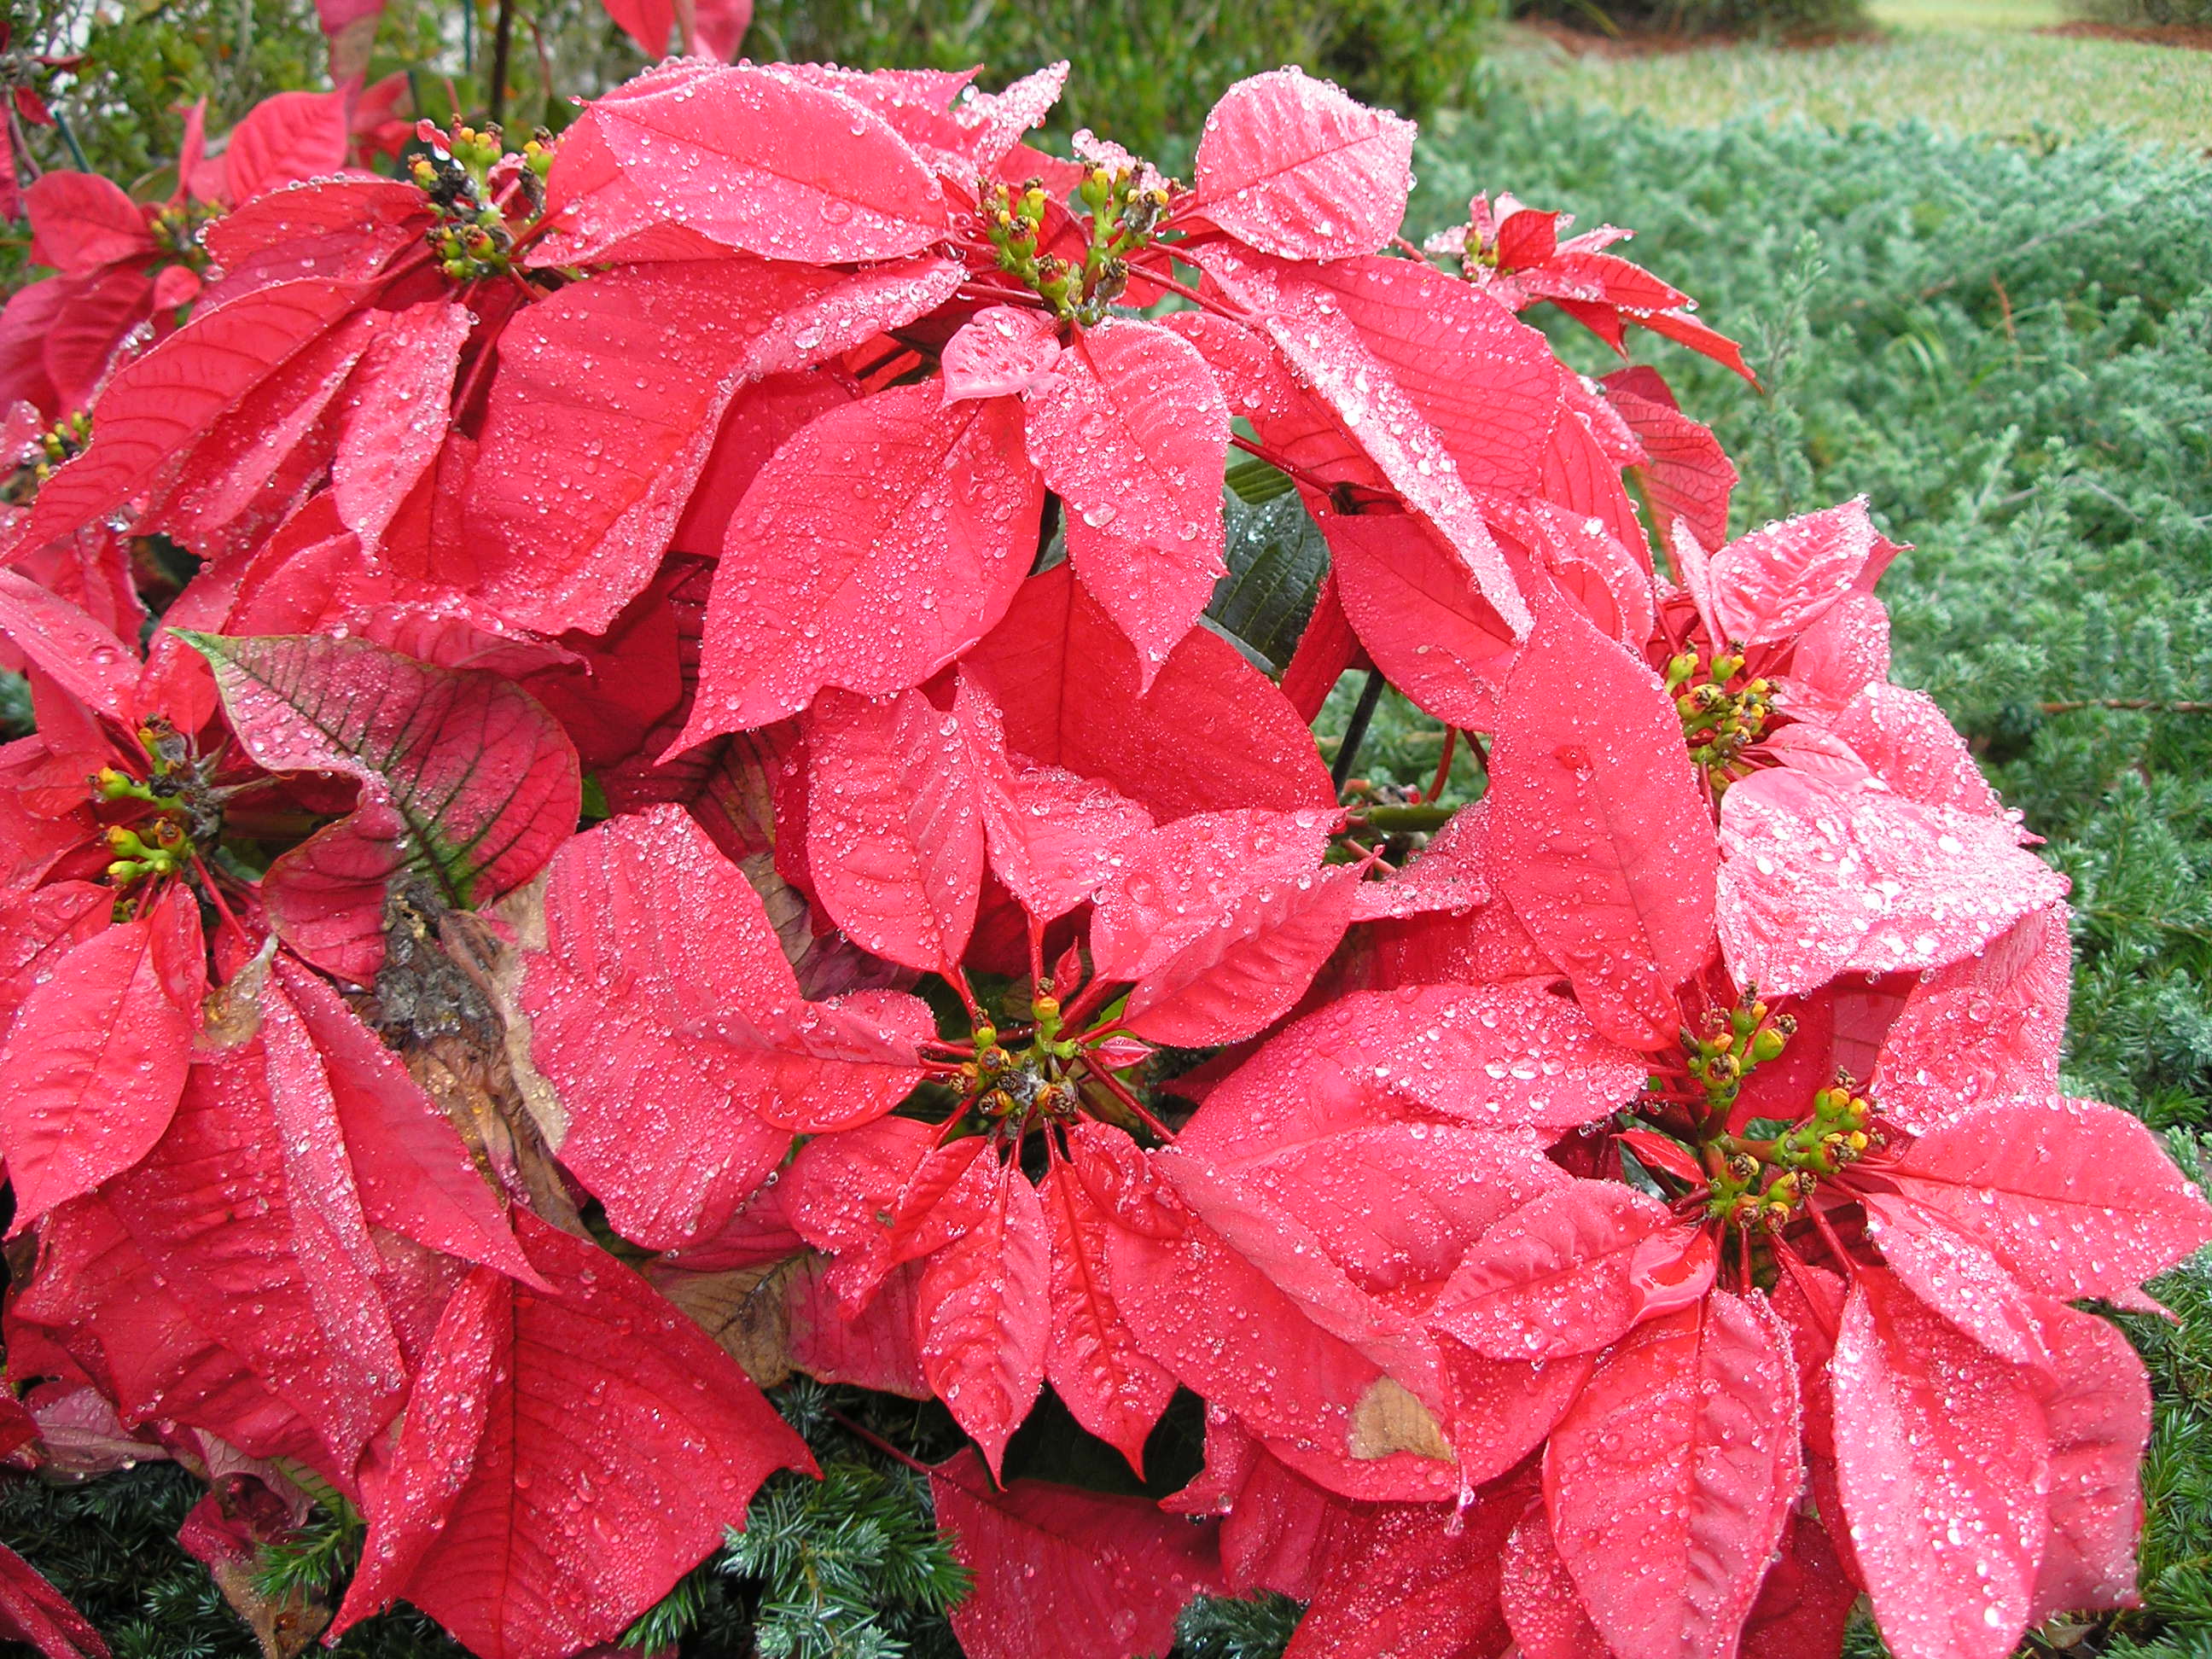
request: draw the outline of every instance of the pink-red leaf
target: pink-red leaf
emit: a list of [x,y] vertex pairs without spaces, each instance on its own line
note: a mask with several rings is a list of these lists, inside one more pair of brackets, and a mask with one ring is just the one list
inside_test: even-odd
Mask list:
[[[1358,1281],[1303,1216],[1293,1216],[1267,1193],[1267,1183],[1200,1156],[1172,1151],[1156,1158],[1164,1200],[1178,1200],[1192,1219],[1158,1239],[1123,1227],[1109,1235],[1112,1280],[1146,1349],[1182,1382],[1237,1416],[1303,1474],[1351,1497],[1409,1498],[1439,1497],[1456,1485],[1450,1454],[1431,1414],[1443,1401],[1436,1345],[1412,1317]],[[1247,1316],[1223,1323],[1212,1310],[1229,1305],[1245,1309]],[[1451,1208],[1447,1203],[1414,1206],[1417,1218]],[[1459,1195],[1485,1201],[1468,1182]],[[1355,1141],[1350,1157],[1373,1154]],[[1411,1127],[1399,1131],[1402,1158]]]
[[947,342],[940,358],[946,401],[1022,394],[1049,375],[1061,352],[1057,325],[1050,316],[1040,311],[1009,306],[991,306],[975,314]]
[[1145,688],[1189,628],[1225,569],[1220,488],[1230,426],[1221,392],[1196,350],[1184,339],[1150,322],[1110,320],[1082,332],[1027,393],[1026,448],[1047,483],[1064,501],[1068,554],[1079,580],[1138,649]]
[[[380,1258],[374,1273],[337,1250],[316,1194],[306,1190],[270,1103],[264,1048],[258,1039],[194,1063],[172,1124],[154,1152],[103,1194],[156,1286],[173,1297],[204,1341],[211,1337],[245,1365],[267,1392],[303,1418],[329,1451],[309,1461],[347,1480],[362,1448],[398,1408],[407,1379]],[[191,1394],[162,1406],[234,1439],[239,1423],[190,1408]],[[410,1294],[437,1294],[445,1287],[434,1279]],[[258,1410],[246,1413],[249,1428],[262,1420]]]
[[1801,772],[1776,767],[1733,784],[1723,799],[1717,921],[1728,962],[1737,980],[1772,994],[1808,993],[1843,972],[1882,973],[1942,968],[1980,950],[2028,913],[2063,898],[2067,879],[2014,844],[2009,824],[1947,808],[1923,806],[1875,790],[1845,788]]
[[241,204],[276,188],[334,172],[345,164],[351,147],[349,115],[352,92],[342,87],[329,93],[282,92],[264,99],[234,127],[221,160],[224,190],[232,205]]
[[1798,1492],[1801,1479],[1797,1386],[1786,1334],[1763,1300],[1716,1291],[1701,1304],[1644,1325],[1606,1359],[1552,1436],[1545,1465],[1546,1502],[1554,1540],[1594,1624],[1620,1659],[1729,1659]]
[[1398,231],[1411,187],[1413,124],[1358,103],[1329,82],[1314,80],[1293,66],[1247,78],[1230,88],[1210,112],[1200,134],[1194,165],[1194,193],[1188,208],[1264,252],[1291,258],[1321,259],[1375,252]]
[[[766,723],[804,708],[824,685],[881,696],[918,684],[981,637],[1001,618],[1035,553],[1043,485],[1019,455],[1018,410],[1002,398],[942,406],[937,387],[915,384],[828,411],[791,439],[760,471],[732,518],[713,586],[697,700],[681,745]],[[882,626],[890,610],[902,618],[896,631]]]
[[654,71],[591,106],[591,119],[641,206],[640,222],[667,221],[731,247],[775,259],[823,264],[893,258],[917,252],[949,229],[945,202],[922,161],[879,115],[853,99],[773,70],[743,66],[676,76]]
[[198,914],[189,893],[173,887],[144,918],[116,925],[76,945],[25,998],[0,1051],[0,1150],[15,1195],[14,1231],[20,1231],[61,1202],[88,1191],[136,1164],[159,1142],[175,1111],[185,1082],[206,980]]
[[939,1522],[952,1535],[954,1555],[976,1576],[974,1592],[951,1615],[955,1632],[970,1659],[1124,1659],[1166,1651],[1173,1642],[1176,1615],[1190,1598],[1218,1587],[1215,1529],[1162,1514],[1146,1499],[1023,1480],[995,1491],[977,1457],[964,1451],[932,1471],[931,1488]]
[[24,192],[24,205],[33,227],[33,242],[27,256],[29,264],[53,266],[70,276],[86,275],[110,264],[133,259],[149,260],[156,252],[143,210],[118,185],[99,174],[54,169],[40,175]]
[[322,279],[271,285],[203,315],[118,371],[104,389],[94,411],[98,430],[92,447],[41,488],[26,536],[33,544],[51,540],[114,511],[152,483],[165,464],[209,433],[221,416],[272,379],[291,357],[322,337],[360,304],[363,292],[356,285]]
[[1851,1540],[1884,1638],[1899,1659],[2001,1659],[2013,1650],[2028,1621],[2048,1513],[2049,1458],[2045,1413],[2023,1372],[1971,1341],[1923,1307],[1884,1272],[1861,1267],[1848,1300],[1829,1375],[1834,1395],[1837,1475]]
[[447,431],[454,377],[474,320],[465,307],[441,301],[426,301],[396,315],[363,354],[358,374],[363,389],[356,395],[332,458],[331,488],[339,517],[373,553],[406,498],[435,463]]
[[975,925],[987,850],[967,733],[958,715],[939,710],[918,690],[874,701],[832,690],[817,697],[805,722],[809,762],[806,824],[809,864],[818,900],[843,932],[872,952],[919,969],[953,973]]
[[1120,879],[1099,895],[1090,939],[1097,971],[1104,979],[1135,981],[1125,1018],[1133,1032],[1156,1042],[1199,1044],[1234,1041],[1255,1033],[1291,1008],[1345,932],[1358,877],[1348,870],[1323,866],[1328,822],[1319,814],[1248,812],[1194,815],[1122,843]]
[[481,548],[484,595],[517,621],[542,629],[602,630],[651,578],[711,459],[726,416],[745,386],[835,356],[948,299],[962,273],[948,261],[929,258],[856,274],[750,259],[682,261],[619,270],[526,307],[499,337],[500,368],[486,415],[480,464],[471,476],[467,523]]
[[1662,546],[1673,545],[1675,524],[1684,524],[1702,546],[1718,546],[1726,540],[1729,502],[1738,477],[1735,468],[1709,428],[1682,413],[1662,376],[1647,366],[1633,366],[1605,376],[1601,383],[1607,402],[1630,428],[1646,457],[1640,467],[1644,495],[1652,510],[1657,539]]
[[29,1644],[43,1659],[111,1659],[111,1651],[101,1635],[60,1592],[13,1551],[0,1544],[0,1634]]
[[927,1258],[916,1290],[916,1321],[924,1370],[933,1389],[981,1449],[995,1480],[999,1475],[1006,1443],[1027,1414],[1043,1381],[1049,1337],[1052,1269],[1050,1233],[1037,1193],[1018,1165],[988,1153],[974,1158],[939,1203],[951,1242]]
[[1582,1181],[1538,1199],[1485,1231],[1453,1274],[1430,1313],[1432,1322],[1486,1357],[1527,1361],[1592,1351],[1613,1342],[1636,1320],[1641,1302],[1634,1270],[1639,1249],[1672,1219],[1664,1205],[1619,1183]]
[[1707,574],[1707,604],[1720,639],[1732,644],[1753,644],[1785,639],[1800,632],[1850,589],[1882,541],[1869,518],[1863,498],[1750,532],[1712,555]]
[[617,1636],[744,1517],[750,1494],[777,1468],[813,1468],[804,1445],[721,1349],[617,1260],[520,1212],[517,1233],[533,1267],[556,1289],[542,1293],[481,1268],[472,1273],[448,1303],[389,1461],[364,1486],[370,1525],[361,1565],[333,1626],[334,1633],[404,1595],[485,1659],[559,1659]]
[[1464,563],[1478,588],[1517,639],[1529,626],[1528,611],[1468,486],[1536,494],[1550,428],[1558,416],[1557,373],[1540,342],[1486,296],[1423,264],[1364,258],[1319,270],[1283,266],[1210,244],[1192,252],[1209,276],[1255,314],[1296,378],[1293,398],[1307,407],[1306,423],[1338,428],[1331,448],[1355,446],[1413,511],[1424,516]]
[[1336,796],[1307,725],[1280,692],[1225,641],[1203,629],[1186,634],[1146,690],[1135,649],[1063,563],[1022,583],[1001,623],[963,658],[962,675],[988,694],[1003,716],[1006,746],[1019,757],[1104,781],[1163,821],[1200,811],[1261,807],[1282,811],[1334,806]]
[[532,1023],[534,1061],[558,1093],[568,1125],[557,1149],[565,1164],[601,1199],[618,1231],[660,1249],[719,1231],[787,1152],[793,1132],[844,1128],[882,1116],[921,1078],[912,1044],[934,1030],[925,1006],[896,993],[857,993],[842,1006],[804,1001],[759,896],[681,808],[662,805],[577,837],[555,859],[547,890],[544,951],[527,958],[520,999]]
[[1443,543],[1428,520],[1413,514],[1342,515],[1324,512],[1316,520],[1328,544],[1342,611],[1376,666],[1420,708],[1449,724],[1473,730],[1495,729],[1499,703],[1519,647],[1512,629],[1487,598],[1462,558]]
[[33,665],[88,708],[125,724],[136,713],[135,688],[140,669],[137,654],[95,617],[14,570],[0,569],[0,631]]
[[1498,724],[1487,820],[1492,878],[1520,920],[1572,981],[1581,1004],[1602,1033],[1631,1046],[1650,1049],[1675,1040],[1675,985],[1704,966],[1713,949],[1713,884],[1718,860],[1709,814],[1698,793],[1676,713],[1655,676],[1563,600],[1548,601],[1515,670]]
[[1497,1599],[1501,1547],[1525,1499],[1522,1489],[1510,1486],[1462,1507],[1449,1504],[1393,1504],[1365,1507],[1348,1522],[1316,1567],[1315,1598],[1285,1655],[1285,1659],[1358,1659],[1386,1654],[1393,1659],[1488,1659],[1510,1644]]
[[[1039,1187],[1051,1243],[1051,1331],[1046,1357],[1046,1376],[1079,1424],[1120,1451],[1141,1476],[1145,1441],[1174,1393],[1174,1378],[1144,1352],[1113,1293],[1106,1257],[1109,1218],[1070,1164],[1055,1163]],[[1120,1133],[1079,1119],[1067,1127],[1072,1152],[1079,1160],[1094,1140]]]
[[1501,1554],[1499,1596],[1503,1615],[1524,1659],[1607,1659],[1606,1645],[1583,1606],[1574,1583],[1553,1541],[1547,1519],[1540,1508],[1533,1508],[1515,1527]]
[[982,762],[982,791],[979,801],[994,872],[1031,916],[1042,921],[1056,918],[1092,897],[1113,878],[1122,846],[1155,826],[1145,809],[1104,783],[1053,767],[1015,768],[1000,756]]
[[1960,1102],[2047,1095],[2056,1091],[2069,994],[2070,944],[2063,906],[2032,912],[1988,947],[1919,980],[1883,1037],[1871,1085],[1886,1119],[1916,1133],[1926,1129]]
[[501,1206],[474,1166],[455,1128],[402,1065],[321,979],[288,957],[277,957],[264,1016],[272,1093],[298,1092],[307,1097],[306,1121],[341,1138],[347,1173],[366,1220],[450,1255],[527,1279],[531,1275]]
[[1948,1218],[1965,1234],[1984,1243],[2027,1288],[2061,1300],[2092,1296],[2130,1306],[2143,1306],[2138,1286],[2212,1238],[2212,1208],[2136,1118],[2098,1102],[2047,1097],[1970,1103],[1932,1126],[1905,1151],[1894,1172],[1897,1183],[1912,1200]]
[[2036,1581],[2031,1619],[2039,1620],[2058,1612],[2136,1605],[2137,1543],[2145,1514],[2140,1469],[2152,1425],[2150,1388],[2142,1362],[2119,1328],[2092,1314],[2047,1303],[2042,1310],[2045,1340],[2057,1363],[2057,1383],[2043,1402],[2051,1438],[2050,1528]]
[[2044,1346],[2030,1295],[1984,1244],[1898,1194],[1870,1191],[1861,1198],[1869,1236],[1897,1279],[1927,1306],[1988,1350],[2040,1376],[2050,1373],[2051,1360]]
[[1209,1148],[1222,1154],[1334,1133],[1356,1123],[1439,1121],[1484,1130],[1563,1130],[1607,1117],[1643,1087],[1647,1070],[1639,1055],[1601,1038],[1574,1005],[1540,988],[1437,985],[1346,995],[1282,1031],[1208,1096]]

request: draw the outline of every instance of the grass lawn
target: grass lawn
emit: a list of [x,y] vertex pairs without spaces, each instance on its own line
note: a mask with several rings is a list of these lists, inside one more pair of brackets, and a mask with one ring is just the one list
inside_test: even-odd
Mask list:
[[1869,9],[1878,22],[1887,27],[1912,30],[1951,30],[2033,29],[2068,21],[2068,9],[2058,0],[1872,0]]
[[1495,61],[1504,81],[1535,100],[1647,111],[1674,125],[1707,126],[1746,115],[1776,122],[1795,116],[1836,126],[1919,119],[1956,131],[2039,144],[2106,129],[2144,140],[2199,148],[2212,141],[2212,53],[2113,40],[2046,36],[2029,31],[2062,18],[2058,0],[1877,0],[1874,11],[1891,32],[1886,39],[1808,50],[1742,44],[1632,57],[1572,52],[1532,32],[1514,31]]

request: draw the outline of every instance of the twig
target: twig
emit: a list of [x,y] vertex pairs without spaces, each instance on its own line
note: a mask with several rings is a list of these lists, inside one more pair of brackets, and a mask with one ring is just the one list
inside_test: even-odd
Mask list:
[[1385,685],[1383,677],[1380,670],[1369,670],[1361,694],[1342,738],[1332,772],[1333,785],[1340,793],[1345,788]]
[[2185,700],[2170,701],[2141,698],[2092,698],[2043,702],[2039,707],[2045,714],[2057,714],[2091,709],[2130,710],[2171,714],[2212,714],[2212,701]]
[[503,117],[513,33],[514,0],[499,0],[489,100],[489,115],[491,125],[497,126]]
[[49,111],[56,128],[69,151],[77,170],[88,173],[93,171],[64,112],[60,108],[50,106]]

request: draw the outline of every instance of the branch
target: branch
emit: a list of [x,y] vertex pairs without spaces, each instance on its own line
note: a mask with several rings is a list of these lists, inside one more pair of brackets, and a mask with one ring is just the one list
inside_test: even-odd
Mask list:
[[1342,738],[1332,772],[1333,785],[1340,793],[1346,785],[1385,684],[1380,670],[1370,670]]
[[2166,701],[2142,698],[2092,698],[2043,702],[2039,707],[2045,714],[2058,714],[2088,709],[2133,710],[2167,714],[2212,714],[2212,701]]
[[499,0],[489,100],[489,119],[494,126],[500,125],[503,117],[513,33],[514,0]]

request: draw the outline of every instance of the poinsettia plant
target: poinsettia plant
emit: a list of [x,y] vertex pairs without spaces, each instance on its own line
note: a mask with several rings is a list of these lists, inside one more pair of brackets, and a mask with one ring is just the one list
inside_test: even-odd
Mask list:
[[[938,1516],[975,1583],[953,1624],[976,1659],[1161,1654],[1188,1598],[1271,1590],[1310,1601],[1295,1655],[1832,1655],[1862,1595],[1900,1659],[1997,1659],[2044,1616],[2130,1597],[2149,1396],[2134,1352],[2100,1315],[2212,1237],[2212,1211],[2135,1119],[2059,1091],[2069,966],[2065,891],[1932,702],[1888,683],[1883,539],[1861,501],[1729,538],[1729,462],[1648,366],[1587,380],[1517,313],[1546,301],[1624,349],[1630,324],[1743,368],[1678,290],[1506,196],[1424,249],[1403,239],[1413,128],[1293,69],[1244,81],[1208,117],[1188,185],[1085,131],[1065,158],[1033,147],[1067,66],[984,94],[966,76],[681,60],[590,102],[557,142],[427,123],[380,172],[355,152],[228,173],[146,209],[98,179],[42,179],[29,204],[51,276],[8,307],[9,483],[0,627],[37,727],[0,751],[0,1148],[11,1200],[2,1447],[93,1416],[210,1479],[186,1540],[226,1584],[320,1504],[361,1539],[332,1633],[405,1599],[487,1659],[605,1652],[811,1451],[763,1394],[791,1376],[941,1404],[962,1447],[927,1468]],[[1391,803],[1330,776],[1310,726],[1332,686],[1367,669],[1479,758],[1480,798]],[[1013,1443],[1047,1399],[1131,1477],[1085,1488],[1025,1477]],[[0,1625],[55,1656],[105,1649],[26,1565],[0,1553]],[[1224,476],[1269,478],[1312,561],[1228,535]],[[1177,1469],[1164,1416],[1203,1419],[1203,1465]]]

